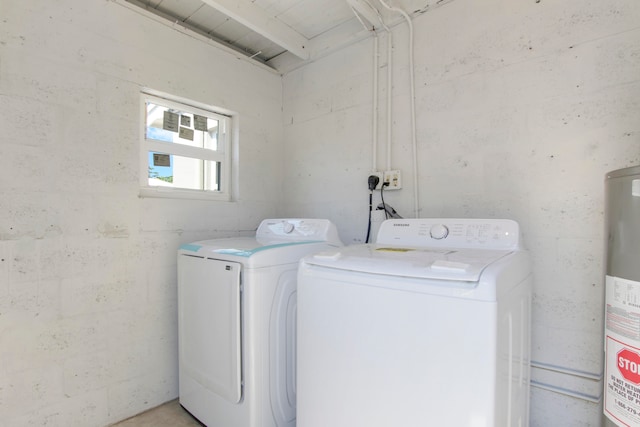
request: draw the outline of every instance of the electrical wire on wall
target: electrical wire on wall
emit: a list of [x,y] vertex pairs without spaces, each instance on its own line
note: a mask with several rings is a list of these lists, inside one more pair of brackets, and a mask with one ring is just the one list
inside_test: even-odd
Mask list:
[[379,183],[379,179],[376,175],[372,175],[368,177],[369,199],[369,211],[368,222],[367,233],[365,243],[369,243],[371,230],[372,221],[373,201],[372,202],[373,196],[373,191]]
[[380,191],[381,203],[378,207],[379,210],[381,205],[382,207],[383,211],[384,209],[385,219],[389,219],[389,214],[386,208],[386,204],[384,198],[384,192],[385,184],[383,183],[384,184],[380,187]]
[[377,206],[377,210],[384,210],[385,219],[395,218],[399,219],[402,218],[392,206],[387,204],[384,199],[384,189],[389,183],[383,183],[380,189],[381,203]]
[[[372,203],[373,192],[379,182],[379,178],[375,175],[371,175],[368,179],[369,197],[369,214],[367,232],[365,243],[369,243],[371,236],[373,201]],[[390,183],[385,182],[380,185],[380,193],[381,203],[377,205],[377,210],[384,210],[385,219],[395,218],[398,219],[402,218],[393,207],[387,204],[384,199],[384,190]]]

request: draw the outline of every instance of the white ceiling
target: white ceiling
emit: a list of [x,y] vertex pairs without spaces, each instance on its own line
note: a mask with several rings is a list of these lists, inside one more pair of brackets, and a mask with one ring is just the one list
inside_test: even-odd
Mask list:
[[[381,28],[380,16],[386,26],[390,27],[402,21],[401,15],[388,11],[379,0],[125,0],[130,3],[219,42],[243,54],[280,71],[285,71],[369,36]],[[426,12],[430,9],[453,0],[384,0],[389,6],[400,8],[412,16]]]

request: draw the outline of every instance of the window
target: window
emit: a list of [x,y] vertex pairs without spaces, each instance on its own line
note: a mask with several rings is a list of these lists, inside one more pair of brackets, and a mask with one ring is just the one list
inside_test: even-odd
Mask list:
[[230,140],[231,117],[209,107],[181,101],[167,97],[143,93],[142,98],[144,123],[141,155],[141,196],[189,198],[202,198],[222,200],[230,200],[231,159]]

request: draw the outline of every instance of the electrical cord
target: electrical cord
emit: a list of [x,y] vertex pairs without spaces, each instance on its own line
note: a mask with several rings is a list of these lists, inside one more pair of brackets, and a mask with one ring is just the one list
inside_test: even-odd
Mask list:
[[369,243],[371,229],[372,221],[372,199],[373,191],[370,191],[369,196],[369,209],[368,220],[367,233],[365,243]]
[[373,191],[379,183],[379,177],[375,175],[370,175],[368,178],[369,200],[369,213],[368,220],[367,233],[365,243],[369,243],[371,229],[372,219],[372,213],[373,207],[372,203]]
[[385,219],[389,219],[389,214],[387,210],[386,204],[384,200],[384,197],[383,192],[385,187],[389,185],[389,183],[384,181],[380,189],[380,194],[382,203],[381,204],[385,214]]

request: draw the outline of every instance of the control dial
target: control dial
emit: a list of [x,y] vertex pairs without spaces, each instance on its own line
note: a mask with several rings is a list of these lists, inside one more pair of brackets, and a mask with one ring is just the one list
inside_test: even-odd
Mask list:
[[430,230],[430,236],[434,239],[440,240],[445,238],[449,235],[449,231],[448,227],[442,224],[437,224],[439,225],[433,225]]
[[293,224],[289,222],[284,222],[283,225],[283,230],[285,234],[289,234],[293,231],[295,227],[294,224]]

